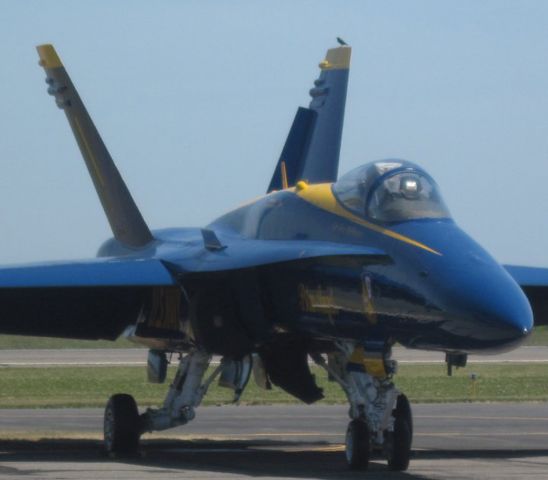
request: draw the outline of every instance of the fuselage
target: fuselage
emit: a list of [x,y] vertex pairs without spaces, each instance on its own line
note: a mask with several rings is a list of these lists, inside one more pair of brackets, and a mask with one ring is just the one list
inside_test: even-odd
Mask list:
[[216,231],[232,232],[248,238],[287,241],[301,239],[364,245],[377,248],[386,253],[391,261],[350,262],[345,266],[319,263],[296,269],[285,275],[280,268],[280,283],[298,292],[297,313],[276,320],[288,328],[296,328],[316,336],[391,339],[409,347],[441,350],[449,352],[473,352],[492,353],[516,347],[530,333],[533,323],[531,309],[523,292],[506,271],[450,218],[413,219],[385,224],[362,217],[345,208],[336,196],[331,184],[308,185],[302,181],[297,187],[275,192],[226,214],[209,226]]
[[[273,192],[235,209],[215,220],[207,228],[215,232],[227,250],[207,253],[200,229],[172,229],[153,232],[155,240],[147,249],[132,250],[113,240],[105,242],[98,256],[130,256],[159,258],[179,272],[226,268],[210,262],[246,249],[248,240],[269,242],[260,259],[250,252],[235,259],[227,268],[256,269],[262,297],[268,304],[262,306],[274,332],[303,334],[307,338],[331,341],[340,340],[398,342],[408,347],[458,353],[494,353],[517,347],[533,329],[533,318],[531,308],[524,293],[502,266],[447,215],[431,218],[412,218],[386,222],[371,218],[364,206],[349,209],[337,194],[337,184],[312,184],[300,182],[295,187]],[[340,248],[335,259],[324,256],[313,259],[287,262],[275,251],[299,241],[337,244],[349,249],[354,246],[368,247],[381,254],[376,256],[342,255]],[[416,172],[426,178],[426,173],[406,161],[403,173]],[[372,200],[369,191],[378,187],[378,178],[365,191],[364,196]],[[396,172],[382,175],[400,175]]]

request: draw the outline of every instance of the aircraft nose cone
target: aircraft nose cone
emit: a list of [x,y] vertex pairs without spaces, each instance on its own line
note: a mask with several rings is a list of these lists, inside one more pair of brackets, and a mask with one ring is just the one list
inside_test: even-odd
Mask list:
[[522,290],[506,272],[500,266],[483,274],[474,275],[465,287],[460,291],[455,299],[458,304],[455,310],[462,320],[459,322],[460,328],[465,329],[471,346],[476,351],[503,351],[517,347],[531,333],[533,326],[533,315],[528,301]]
[[421,272],[425,272],[424,278],[425,292],[424,298],[434,306],[439,319],[436,324],[436,328],[428,332],[428,326],[423,326],[427,338],[432,347],[471,353],[494,353],[511,349],[520,344],[531,331],[533,327],[533,315],[528,300],[519,286],[504,268],[486,251],[453,222],[439,222],[421,224],[410,222],[399,228],[399,233],[412,235],[437,251],[440,255],[424,255],[417,261],[413,256],[413,265],[419,266]]
[[493,340],[500,347],[506,347],[510,348],[518,345],[530,334],[533,324],[533,316],[529,305],[527,301],[523,302],[516,294],[513,306],[502,311],[499,304],[492,311],[487,310],[483,320],[486,330]]

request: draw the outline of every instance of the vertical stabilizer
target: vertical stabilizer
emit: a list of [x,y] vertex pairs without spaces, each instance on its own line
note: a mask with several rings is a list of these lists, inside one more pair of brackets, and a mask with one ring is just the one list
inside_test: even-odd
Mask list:
[[276,168],[267,191],[268,192],[284,189],[282,175],[282,162],[285,166],[286,174],[288,186],[294,186],[302,176],[307,152],[317,116],[315,112],[307,108],[299,107],[284,146]]
[[119,241],[131,247],[141,247],[149,243],[153,238],[151,233],[126,186],[110,155],[55,50],[52,45],[43,45],[36,47],[40,58],[40,64],[46,71],[49,94],[53,95],[59,108],[64,110],[77,142],[115,237]]
[[310,92],[312,99],[308,108],[299,107],[270,184],[268,191],[282,189],[281,162],[285,162],[289,186],[294,185],[300,180],[304,179],[311,183],[335,182],[337,178],[345,107],[351,52],[351,48],[346,45],[328,50],[325,59],[319,64],[320,70],[320,75]]
[[312,98],[309,108],[317,113],[317,119],[304,164],[302,178],[307,180],[311,183],[334,182],[337,178],[348,80],[351,54],[351,47],[346,45],[328,50],[324,61],[319,64],[321,71],[319,78],[314,82],[315,87],[309,91]]

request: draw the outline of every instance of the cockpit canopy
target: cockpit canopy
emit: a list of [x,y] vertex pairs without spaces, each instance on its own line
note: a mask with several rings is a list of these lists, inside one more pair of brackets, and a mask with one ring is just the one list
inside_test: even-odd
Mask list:
[[408,220],[450,218],[450,214],[439,192],[437,185],[429,175],[413,163],[401,160],[389,160],[370,163],[357,168],[342,176],[333,186],[333,191],[337,198],[346,208],[359,215],[381,223],[399,222]]

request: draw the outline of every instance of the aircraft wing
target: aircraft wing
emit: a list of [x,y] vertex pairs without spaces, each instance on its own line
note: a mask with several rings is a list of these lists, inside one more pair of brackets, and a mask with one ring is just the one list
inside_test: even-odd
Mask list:
[[[166,251],[161,258],[112,257],[81,261],[34,264],[0,268],[0,333],[86,339],[116,339],[128,325],[135,324],[142,310],[150,311],[150,304],[170,292],[179,290],[177,281],[191,274],[199,274],[206,282],[220,272],[237,272],[247,269],[314,258],[358,257],[365,262],[387,260],[386,254],[379,250],[360,246],[308,241],[273,241],[233,239],[224,246],[213,232],[209,231],[214,240],[206,241],[208,234],[200,241],[190,239],[176,245],[171,252]],[[161,306],[157,312],[166,310]]]
[[531,267],[523,266],[505,265],[504,267],[508,272],[521,287],[528,298],[532,308],[536,325],[548,324],[548,268]]
[[357,245],[345,245],[327,242],[249,240],[222,234],[219,240],[214,232],[195,229],[184,241],[174,243],[166,251],[142,253],[151,257],[145,258],[132,256],[99,258],[91,260],[11,266],[0,268],[0,333],[86,339],[116,339],[128,325],[135,324],[141,312],[154,310],[161,316],[170,309],[161,301],[177,297],[179,290],[178,281],[191,274],[198,274],[207,282],[221,272],[236,271],[286,262],[302,261],[309,258],[360,257],[369,262],[388,258],[382,251]]
[[0,333],[88,339],[116,339],[126,326],[136,321],[140,311],[154,288],[174,286],[176,282],[160,260],[144,259],[123,260],[110,258],[83,261],[7,267],[0,269]]

